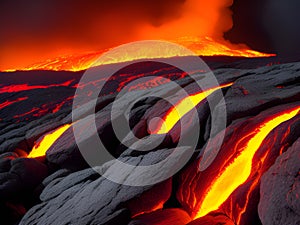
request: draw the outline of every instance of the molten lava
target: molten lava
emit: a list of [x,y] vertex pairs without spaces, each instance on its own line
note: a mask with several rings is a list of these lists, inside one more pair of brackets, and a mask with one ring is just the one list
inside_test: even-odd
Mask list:
[[71,126],[71,124],[67,124],[47,134],[39,141],[35,144],[31,152],[29,153],[28,158],[35,158],[43,156],[47,153],[46,152],[61,135]]
[[[35,70],[43,70],[66,71],[78,71],[85,70],[91,67],[102,65],[124,62],[132,61],[140,59],[144,59],[167,58],[179,56],[188,56],[185,51],[181,52],[175,49],[169,49],[167,55],[165,52],[162,54],[155,50],[151,51],[151,46],[148,46],[149,50],[143,52],[138,49],[128,49],[128,52],[124,52],[120,53],[114,57],[109,57],[99,62],[95,61],[103,54],[111,49],[106,49],[101,51],[81,54],[66,55],[46,60],[46,61],[35,63],[30,66],[5,69],[2,71],[10,72],[18,70],[26,71]],[[208,37],[201,38],[197,37],[183,37],[175,40],[171,40],[171,42],[179,44],[191,50],[196,54],[200,56],[226,56],[249,57],[270,57],[275,55],[273,54],[268,54],[255,51],[250,49],[244,45],[234,45],[224,41],[217,41]],[[136,52],[133,55],[132,52]]]
[[236,157],[232,163],[227,166],[219,176],[215,178],[207,192],[195,217],[195,219],[202,217],[213,211],[217,210],[239,186],[243,184],[247,180],[250,175],[252,168],[252,160],[256,152],[257,152],[265,138],[269,135],[271,131],[281,124],[295,117],[300,111],[300,106],[291,110],[286,111],[278,115],[274,116],[258,126],[256,129],[248,133],[246,136],[242,137],[235,147],[240,154]]
[[222,41],[217,41],[212,38],[208,37],[201,38],[197,37],[193,37],[189,36],[190,37],[182,37],[172,41],[183,46],[191,50],[195,53],[200,56],[225,56],[246,57],[250,58],[261,57],[268,57],[275,56],[275,54],[269,54],[256,51],[252,50],[248,47],[247,46],[242,44],[238,45],[232,44],[230,42]]
[[29,98],[27,97],[20,97],[20,98],[13,100],[6,100],[5,102],[1,103],[0,104],[0,109],[7,107],[15,103],[26,100]]
[[8,85],[0,88],[0,94],[7,93],[13,93],[18,92],[31,90],[38,89],[45,89],[53,87],[66,87],[70,86],[71,83],[75,81],[74,80],[70,80],[63,83],[57,84],[39,85],[32,85],[24,84]]
[[228,84],[223,85],[213,88],[209,89],[205,91],[192,95],[189,96],[183,99],[167,112],[166,116],[163,119],[163,121],[159,126],[157,130],[152,133],[161,134],[165,134],[169,132],[183,116],[187,114],[187,113],[201,102],[208,96],[212,94],[214,92],[223,88],[231,86],[234,83],[230,83]]

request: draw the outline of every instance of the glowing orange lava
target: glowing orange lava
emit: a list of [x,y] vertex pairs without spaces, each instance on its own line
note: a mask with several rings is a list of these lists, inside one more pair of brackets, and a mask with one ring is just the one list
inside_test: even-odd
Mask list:
[[[158,51],[151,51],[151,45],[148,52],[142,52],[137,49],[128,49],[128,52],[124,52],[114,57],[109,57],[100,63],[94,62],[103,54],[111,49],[105,49],[101,51],[81,54],[66,55],[46,60],[46,61],[36,63],[25,67],[4,69],[4,71],[9,72],[20,70],[24,71],[35,70],[73,71],[78,71],[85,70],[91,67],[122,62],[132,61],[140,59],[169,58],[179,56],[188,56],[185,51],[183,52],[178,52],[178,50],[170,49],[169,48],[168,53],[159,54]],[[171,42],[179,44],[191,50],[196,54],[200,56],[221,56],[254,57],[270,57],[275,55],[273,54],[268,54],[255,51],[250,49],[244,45],[234,45],[224,41],[217,41],[208,37],[198,38],[200,37],[183,37],[175,40],[171,40]],[[132,54],[133,51],[136,54]]]
[[75,80],[71,80],[63,83],[57,84],[39,85],[34,85],[22,84],[8,85],[0,88],[0,94],[7,93],[14,93],[18,92],[31,90],[38,89],[45,89],[53,87],[66,87],[70,86],[70,84]]
[[46,152],[61,135],[71,126],[71,124],[67,124],[45,135],[39,142],[35,144],[31,152],[29,153],[28,158],[35,158],[43,156],[47,153]]
[[229,84],[222,85],[193,95],[191,95],[181,100],[175,107],[171,108],[163,119],[163,123],[159,125],[158,129],[152,133],[161,134],[165,134],[169,132],[183,116],[196,106],[208,96],[217,90],[227,87],[231,86],[233,83],[229,83]]
[[201,38],[188,36],[189,37],[182,37],[175,40],[173,42],[181,45],[191,50],[200,56],[225,56],[246,57],[250,58],[261,57],[268,57],[275,56],[275,54],[269,54],[256,51],[252,50],[248,47],[246,45],[240,44],[241,45],[232,44],[229,42],[221,41],[217,41],[212,38],[208,37]]
[[6,100],[5,102],[1,103],[0,104],[0,109],[7,107],[15,103],[26,100],[29,98],[27,97],[21,97],[15,100],[10,101],[12,100]]
[[233,192],[235,190],[247,180],[251,173],[252,165],[252,160],[255,154],[260,147],[262,143],[271,131],[281,124],[291,119],[297,115],[300,110],[300,106],[291,110],[282,113],[273,117],[267,121],[262,124],[254,130],[248,134],[246,138],[250,138],[245,144],[241,146],[239,142],[236,146],[237,150],[240,154],[234,160],[214,181],[205,195],[205,197],[195,217],[195,219],[202,217],[213,211],[217,210],[228,198]]

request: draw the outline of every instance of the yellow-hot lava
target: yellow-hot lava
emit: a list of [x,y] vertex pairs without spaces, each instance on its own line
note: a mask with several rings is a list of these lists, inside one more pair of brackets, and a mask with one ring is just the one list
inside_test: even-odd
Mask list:
[[[132,61],[140,59],[144,59],[167,58],[179,56],[188,56],[185,50],[181,52],[176,49],[168,49],[168,51],[162,51],[162,53],[156,50],[152,50],[151,46],[143,46],[148,47],[149,51],[139,51],[139,49],[128,49],[128,52],[122,52],[117,55],[108,58],[99,62],[96,61],[101,55],[110,50],[111,49],[104,49],[100,51],[81,54],[66,55],[48,59],[48,60],[32,64],[28,66],[22,67],[4,69],[3,71],[10,72],[18,70],[24,71],[37,70],[69,71],[78,71],[85,70],[91,67],[116,63]],[[255,51],[244,45],[234,45],[227,42],[217,41],[208,37],[199,38],[201,37],[183,37],[175,40],[171,40],[171,42],[181,45],[189,49],[199,56],[225,56],[248,57],[270,57],[275,55],[273,54],[268,54]]]
[[209,89],[205,91],[192,95],[189,96],[183,99],[176,105],[169,110],[166,115],[163,119],[162,123],[158,126],[157,130],[152,133],[161,134],[165,134],[169,132],[183,116],[205,99],[206,97],[210,95],[214,92],[223,88],[231,86],[234,83],[228,83],[230,84],[221,85],[217,87]]
[[278,126],[283,123],[295,117],[300,111],[300,107],[296,107],[291,110],[286,111],[276,115],[266,121],[259,126],[254,130],[247,135],[243,140],[246,138],[249,140],[246,143],[242,141],[236,145],[237,151],[240,153],[231,164],[227,166],[221,174],[213,181],[204,198],[200,205],[198,212],[195,217],[195,219],[202,217],[213,211],[217,210],[228,198],[235,190],[247,180],[251,173],[252,167],[252,160],[255,154],[260,147],[265,138]]
[[[156,0],[148,0],[140,1],[130,0],[128,1],[121,1],[117,4],[113,4],[113,1],[94,1],[86,7],[80,4],[80,10],[75,6],[71,8],[66,5],[60,8],[59,15],[49,13],[48,7],[43,7],[44,12],[38,7],[23,8],[23,13],[33,14],[40,22],[38,27],[29,16],[19,16],[14,23],[7,23],[3,31],[9,39],[6,39],[6,45],[1,48],[1,58],[0,71],[29,70],[59,70],[76,71],[88,69],[100,55],[111,48],[127,43],[144,40],[164,40],[180,44],[201,56],[213,56],[217,55],[245,57],[262,57],[273,56],[270,54],[266,54],[252,50],[244,44],[234,44],[224,38],[224,34],[232,29],[234,24],[231,7],[235,0],[166,0],[162,1]],[[121,57],[113,57],[104,64],[135,60],[130,51]],[[170,53],[166,55],[150,54],[141,54],[138,59],[146,59],[179,56],[170,49]],[[258,40],[262,36],[258,34]],[[61,22],[52,23],[57,20]],[[31,31],[29,36],[27,30]],[[9,12],[14,10],[5,10]],[[52,29],[44,29],[50,27]]]
[[70,124],[66,124],[57,129],[45,135],[39,142],[35,144],[31,152],[29,153],[28,158],[35,158],[40,157],[45,155],[47,150],[51,147],[58,138],[72,125]]

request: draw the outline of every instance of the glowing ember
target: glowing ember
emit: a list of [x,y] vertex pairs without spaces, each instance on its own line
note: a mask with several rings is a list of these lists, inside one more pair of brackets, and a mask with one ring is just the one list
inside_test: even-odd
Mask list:
[[23,101],[28,99],[28,97],[22,97],[20,98],[19,98],[15,100],[9,101],[11,100],[6,100],[5,102],[1,103],[0,104],[0,109],[7,107],[17,102]]
[[34,114],[35,116],[39,116],[44,114],[47,113],[48,110],[44,108],[45,109],[37,108],[39,107],[35,107],[30,110],[24,113],[15,115],[12,117],[16,119],[19,118],[21,118],[31,114]]
[[187,97],[182,100],[174,107],[170,109],[163,120],[163,123],[160,124],[158,129],[152,133],[161,134],[165,134],[169,132],[183,116],[196,106],[208,96],[217,90],[221,89],[222,88],[231,86],[234,83],[230,83],[230,84],[221,85],[221,86],[213,88]]
[[[187,56],[187,54],[170,48],[167,53],[159,54],[157,50],[151,50],[151,46],[149,46],[149,51],[145,52],[139,51],[139,49],[129,49],[128,52],[124,52],[114,57],[109,57],[104,61],[97,63],[96,60],[104,53],[111,49],[105,49],[101,51],[83,54],[67,55],[49,59],[43,62],[36,63],[25,67],[13,68],[3,70],[9,72],[19,70],[27,71],[30,70],[46,70],[63,71],[61,70],[70,71],[78,71],[85,70],[91,67],[96,66],[117,63],[131,61],[139,59],[143,59],[166,58],[180,56]],[[250,57],[270,57],[275,55],[273,54],[268,54],[255,51],[250,49],[244,45],[234,45],[224,41],[217,41],[208,37],[198,38],[200,37],[183,37],[175,40],[171,40],[171,42],[179,44],[191,50],[196,54],[200,56],[227,56]]]
[[57,112],[66,104],[71,101],[74,97],[75,96],[71,96],[61,102],[55,105],[55,107],[52,111],[52,113],[56,113]]
[[28,158],[34,158],[43,156],[47,153],[46,152],[61,135],[71,126],[71,124],[67,124],[59,128],[54,131],[47,134],[37,143],[35,145],[30,153],[29,152]]
[[0,94],[5,93],[13,93],[22,91],[26,91],[36,89],[45,89],[53,87],[67,87],[75,80],[71,80],[60,84],[56,84],[42,85],[32,85],[24,84],[8,85],[0,88]]
[[[275,116],[267,121],[251,132],[240,141],[236,146],[238,152],[240,152],[240,155],[236,157],[234,161],[217,177],[206,194],[204,199],[194,219],[204,216],[213,211],[218,209],[228,198],[233,192],[237,188],[241,185],[247,180],[251,173],[252,165],[252,160],[255,154],[260,147],[262,143],[271,131],[281,124],[291,119],[297,115],[300,111],[300,107],[295,108],[297,109],[290,110],[283,113]],[[245,144],[245,139],[250,138]]]

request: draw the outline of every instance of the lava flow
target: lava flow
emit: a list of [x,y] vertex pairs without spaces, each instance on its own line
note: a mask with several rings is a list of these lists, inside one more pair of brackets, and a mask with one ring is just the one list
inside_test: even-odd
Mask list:
[[183,116],[187,114],[189,111],[195,107],[201,102],[208,96],[212,94],[214,92],[223,88],[231,86],[234,83],[230,83],[228,84],[220,85],[220,86],[213,88],[207,90],[196,94],[191,95],[183,99],[168,111],[166,115],[163,119],[162,123],[158,125],[158,129],[155,131],[153,131],[153,133],[160,134],[165,134],[169,132]]
[[35,144],[31,152],[29,153],[28,158],[35,158],[43,156],[47,153],[46,152],[61,135],[72,125],[70,124],[66,124],[47,134],[39,141]]
[[15,103],[26,100],[29,98],[27,97],[20,97],[20,98],[13,100],[6,100],[5,102],[1,103],[0,104],[0,109],[7,107]]
[[14,93],[18,92],[31,90],[38,89],[45,89],[53,87],[67,87],[71,85],[74,80],[70,80],[63,83],[57,84],[40,85],[36,85],[20,84],[10,85],[4,86],[0,88],[0,94],[7,93]]
[[[14,119],[12,120],[17,123],[21,121],[29,120],[46,115],[48,113],[55,113],[72,102],[73,97],[73,93],[75,89],[74,85],[78,82],[76,78],[73,77],[65,79],[55,78],[55,81],[47,81],[47,75],[43,82],[33,79],[31,74],[27,80],[27,76],[22,74],[13,79],[9,74],[2,76],[2,83],[0,86],[0,94],[3,99],[10,98],[0,103],[1,114],[0,116],[6,120]],[[54,99],[51,93],[58,90],[60,94]],[[13,98],[14,95],[19,96],[17,99]]]
[[[81,54],[66,55],[53,58],[24,67],[10,68],[2,71],[10,72],[18,70],[24,71],[37,70],[69,71],[78,71],[85,70],[91,67],[116,63],[132,61],[140,59],[145,59],[168,58],[180,56],[188,56],[185,50],[182,52],[177,49],[168,49],[167,54],[165,50],[161,53],[150,46],[142,46],[148,48],[148,51],[140,51],[140,49],[128,49],[127,52],[122,52],[117,54],[113,57],[108,57],[100,62],[96,60],[104,53],[111,49],[106,49],[96,52],[92,52]],[[201,38],[197,37],[183,37],[170,41],[174,43],[179,44],[189,49],[199,56],[226,56],[247,57],[251,58],[258,57],[267,57],[276,56],[273,54],[269,54],[263,53],[249,49],[247,46],[235,45],[225,42],[220,42],[208,37]]]
[[255,130],[250,131],[247,135],[241,138],[234,148],[239,154],[233,161],[233,162],[226,167],[221,174],[216,177],[208,189],[195,217],[195,219],[202,217],[213,211],[217,210],[228,198],[237,188],[246,182],[250,175],[252,168],[253,164],[252,160],[253,160],[255,154],[261,146],[262,143],[265,139],[276,127],[285,122],[295,117],[300,111],[300,106],[295,108],[284,112],[278,115],[274,116],[258,126]]

